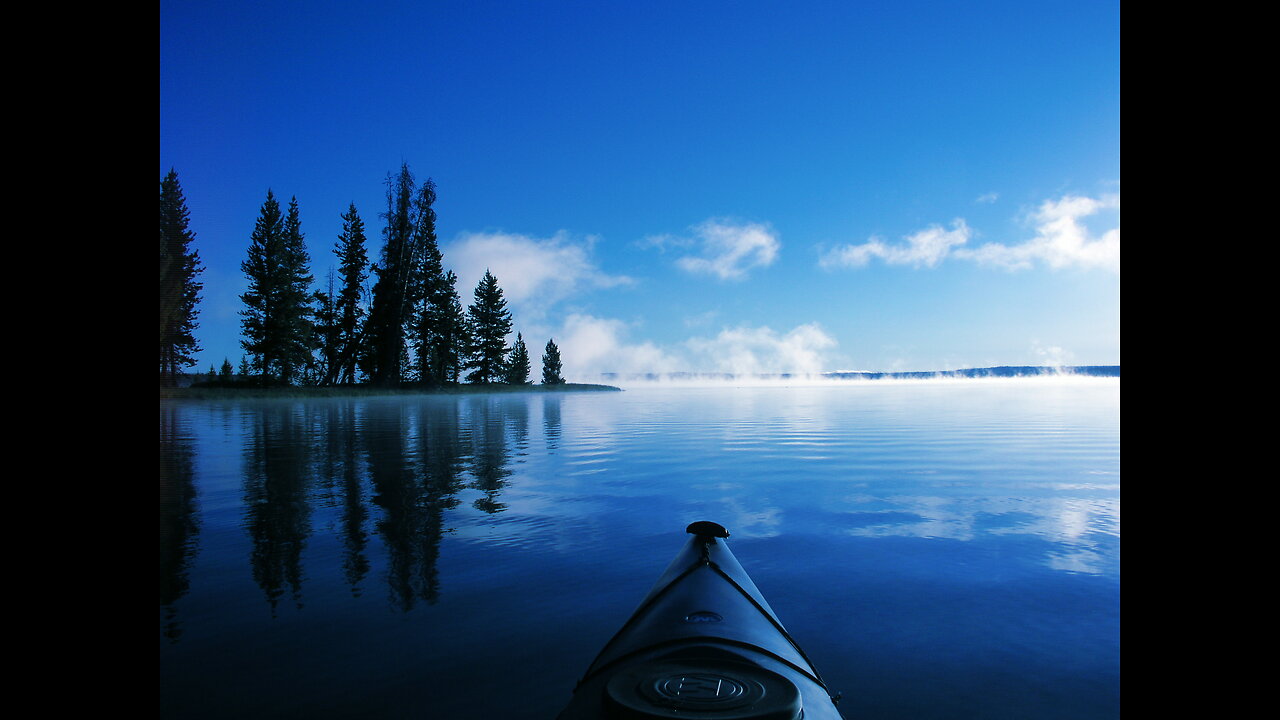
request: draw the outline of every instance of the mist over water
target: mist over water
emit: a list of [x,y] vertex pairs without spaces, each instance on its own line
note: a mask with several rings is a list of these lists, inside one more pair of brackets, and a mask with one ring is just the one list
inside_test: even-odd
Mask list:
[[630,383],[623,393],[515,394],[399,398],[166,403],[161,405],[161,701],[165,717],[555,717],[588,662],[628,615],[682,543],[685,524],[707,518],[730,528],[732,550],[842,700],[845,717],[1110,717],[1119,715],[1119,379],[1052,377],[1004,379]]

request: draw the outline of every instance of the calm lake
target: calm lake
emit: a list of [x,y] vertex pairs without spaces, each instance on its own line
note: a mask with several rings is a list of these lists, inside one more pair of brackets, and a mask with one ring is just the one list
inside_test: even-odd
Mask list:
[[727,526],[733,552],[827,681],[845,718],[1116,718],[1120,713],[1120,381],[1115,377],[1000,380],[858,381],[822,386],[628,387],[625,392],[537,393],[322,400],[161,401],[160,408],[160,708],[165,718],[555,718],[587,665],[634,608],[686,540],[685,525],[704,518]]

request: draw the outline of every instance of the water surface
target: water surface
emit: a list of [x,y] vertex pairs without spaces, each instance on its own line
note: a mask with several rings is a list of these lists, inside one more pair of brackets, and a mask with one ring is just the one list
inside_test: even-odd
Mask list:
[[575,681],[682,545],[685,524],[705,518],[726,525],[735,554],[842,701],[846,718],[1107,718],[1119,716],[1119,379],[1029,379],[859,383],[808,387],[634,387],[623,393],[465,395],[370,399],[161,402],[160,694],[163,717],[552,718],[567,701]]

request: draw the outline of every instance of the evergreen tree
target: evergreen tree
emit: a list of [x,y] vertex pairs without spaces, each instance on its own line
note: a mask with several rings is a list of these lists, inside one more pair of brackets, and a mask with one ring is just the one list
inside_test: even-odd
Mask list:
[[436,285],[434,294],[424,308],[424,325],[428,330],[425,354],[428,372],[424,379],[437,386],[457,384],[471,343],[469,322],[456,289],[457,276],[450,270],[445,272],[443,280]]
[[241,267],[249,281],[249,288],[240,296],[246,307],[240,313],[243,338],[240,344],[250,356],[253,372],[264,377],[276,363],[275,352],[271,342],[276,327],[275,310],[278,303],[276,291],[283,240],[283,218],[273,192],[269,189],[251,236],[248,256]]
[[508,350],[504,341],[512,326],[511,316],[506,307],[506,302],[494,276],[487,270],[474,292],[474,301],[468,310],[471,337],[469,356],[464,366],[472,371],[467,376],[467,381],[475,383],[490,383],[500,381],[504,375],[505,358]]
[[292,381],[300,368],[306,365],[310,356],[312,337],[310,296],[308,292],[312,279],[308,269],[309,261],[301,231],[296,198],[291,201],[287,217],[283,215],[273,193],[269,189],[251,237],[247,259],[242,264],[242,270],[249,280],[249,289],[240,296],[246,307],[241,313],[243,338],[241,345],[253,358],[253,366],[259,375],[288,383]]
[[436,215],[432,206],[436,199],[436,184],[429,178],[421,187],[416,201],[415,250],[417,254],[414,298],[416,302],[415,326],[413,334],[419,381],[436,386],[458,383],[469,336],[466,316],[456,289],[456,274],[445,270],[435,231]]
[[441,336],[439,324],[443,319],[441,309],[448,301],[444,286],[447,281],[435,231],[436,215],[432,206],[436,200],[435,183],[430,178],[421,186],[415,200],[414,259],[415,276],[412,295],[416,311],[412,331],[416,355],[418,379],[425,384],[443,385]]
[[309,270],[310,260],[302,231],[297,198],[292,197],[284,223],[285,239],[285,262],[281,300],[282,324],[280,378],[287,384],[293,382],[299,370],[305,367],[310,369],[314,360],[312,352],[315,344],[313,318],[313,295],[310,289],[314,279]]
[[328,276],[327,292],[316,291],[314,295],[315,310],[314,333],[316,349],[319,353],[318,370],[320,384],[332,384],[337,374],[341,351],[339,318],[337,308],[338,297],[334,287],[335,279],[332,269]]
[[196,279],[203,269],[197,251],[190,247],[195,235],[189,228],[189,212],[176,172],[172,169],[161,183],[159,263],[160,267],[160,345],[159,362],[161,386],[173,386],[181,368],[195,365],[194,355],[201,350],[195,338],[197,306],[203,285]]
[[528,384],[528,380],[530,369],[530,361],[527,348],[519,332],[516,341],[512,347],[511,353],[507,365],[507,371],[505,380],[507,384],[518,385]]
[[565,382],[561,375],[562,368],[560,354],[558,348],[554,343],[553,339],[549,339],[542,358],[543,365],[542,376],[542,383],[545,385],[563,384]]
[[385,215],[384,243],[380,260],[372,269],[378,278],[374,286],[370,313],[366,324],[367,348],[365,367],[375,385],[394,385],[402,380],[406,327],[410,318],[413,300],[414,261],[418,255],[413,245],[416,225],[414,195],[415,181],[406,164],[397,176],[387,176],[387,208]]
[[335,302],[337,358],[334,365],[329,368],[329,383],[351,384],[355,382],[358,347],[360,343],[361,321],[364,315],[364,308],[361,302],[364,292],[364,283],[368,276],[368,262],[364,224],[353,202],[346,213],[341,215],[343,230],[333,250],[339,261],[339,273],[343,279]]
[[218,376],[219,380],[224,383],[230,383],[233,378],[233,369],[229,359],[224,357],[224,362],[221,367]]

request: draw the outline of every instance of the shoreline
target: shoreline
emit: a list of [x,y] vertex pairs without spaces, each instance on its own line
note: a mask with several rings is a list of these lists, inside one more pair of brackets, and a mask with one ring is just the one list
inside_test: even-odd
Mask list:
[[610,385],[579,383],[565,383],[554,385],[531,384],[527,385],[472,385],[466,384],[441,388],[393,388],[362,386],[298,386],[265,388],[211,387],[160,388],[160,400],[192,399],[196,400],[215,399],[382,397],[532,393],[597,392],[623,392],[622,388]]

